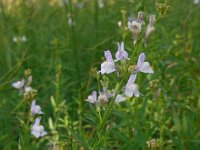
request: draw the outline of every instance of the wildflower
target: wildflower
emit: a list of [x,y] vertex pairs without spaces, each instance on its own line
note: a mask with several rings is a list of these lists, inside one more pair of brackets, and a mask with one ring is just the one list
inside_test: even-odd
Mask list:
[[149,18],[149,24],[147,25],[144,37],[145,45],[147,41],[147,40],[152,32],[155,30],[154,24],[155,22],[155,15],[151,15]]
[[24,43],[28,42],[27,41],[27,39],[25,35],[24,34],[21,38],[21,41]]
[[41,107],[38,105],[36,105],[36,100],[33,100],[31,104],[31,111],[32,115],[39,114],[45,114],[41,111]]
[[14,36],[13,38],[13,42],[16,43],[21,42],[26,43],[27,41],[27,39],[25,35],[21,36],[23,37],[18,36]]
[[18,41],[18,37],[14,36],[12,40],[13,40],[14,43],[17,43]]
[[138,90],[138,85],[134,83],[136,79],[136,74],[132,74],[129,79],[126,85],[125,90],[125,95],[129,97],[133,97],[133,94],[135,97],[139,97],[140,95],[139,91]]
[[31,134],[35,137],[37,138],[42,137],[48,134],[47,133],[46,131],[45,131],[43,126],[39,124],[41,123],[40,122],[41,118],[39,116],[37,119],[36,117],[34,124],[31,129]]
[[121,20],[117,22],[118,27],[121,28],[122,26],[122,21]]
[[109,50],[105,51],[104,53],[106,60],[107,61],[104,61],[101,65],[101,70],[98,72],[101,72],[101,74],[109,74],[115,71],[116,71],[115,64],[112,58],[112,56]]
[[32,87],[25,87],[24,89],[25,93],[28,93],[32,91],[33,90]]
[[115,102],[122,102],[126,100],[126,98],[120,94],[118,94],[115,99]]
[[20,90],[21,88],[22,90],[25,84],[25,80],[23,79],[20,81],[14,82],[12,85],[13,87]]
[[93,91],[91,95],[90,94],[86,100],[87,101],[90,103],[95,104],[97,103],[97,92],[95,91]]
[[68,19],[68,25],[70,26],[74,26],[75,24],[73,17],[71,13],[68,13],[67,17]]
[[102,105],[105,105],[108,101],[108,96],[106,92],[107,91],[103,91],[102,93],[101,91],[98,97],[98,103]]
[[134,71],[134,73],[140,72],[153,74],[154,72],[150,66],[151,65],[147,62],[143,62],[145,61],[145,54],[143,53],[142,52],[139,56],[136,68]]
[[124,42],[122,42],[120,46],[120,43],[118,43],[118,50],[116,54],[115,53],[116,61],[120,60],[120,61],[128,59],[128,54],[124,49]]
[[200,3],[200,1],[198,0],[194,0],[193,3],[196,4]]
[[154,139],[152,139],[146,142],[148,148],[152,149],[156,149],[160,147],[159,146],[158,140]]
[[103,8],[104,6],[104,1],[102,0],[98,0],[98,4],[99,8]]
[[137,19],[133,18],[129,19],[128,22],[128,29],[133,33],[134,45],[136,44],[140,31],[141,33],[142,28],[143,14],[143,12],[139,12],[138,14],[138,18]]

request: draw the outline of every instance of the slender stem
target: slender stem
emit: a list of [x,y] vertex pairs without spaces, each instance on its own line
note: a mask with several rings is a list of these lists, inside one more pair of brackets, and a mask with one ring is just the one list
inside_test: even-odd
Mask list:
[[[129,74],[128,71],[126,71],[121,81],[117,87],[117,91],[116,94],[108,105],[105,113],[102,119],[102,122],[96,131],[96,136],[95,136],[93,141],[91,145],[91,148],[92,146],[95,150],[95,146],[96,147],[98,143],[97,144],[97,140],[98,136],[100,140],[102,136],[102,132],[105,126],[107,120],[112,110],[112,108],[114,104],[116,96],[119,94],[124,84],[124,82],[128,77]],[[128,68],[133,60],[133,59],[135,55],[135,53],[137,49],[137,47],[140,44],[136,45],[136,46],[131,56],[129,63],[127,65],[125,70],[128,70]]]

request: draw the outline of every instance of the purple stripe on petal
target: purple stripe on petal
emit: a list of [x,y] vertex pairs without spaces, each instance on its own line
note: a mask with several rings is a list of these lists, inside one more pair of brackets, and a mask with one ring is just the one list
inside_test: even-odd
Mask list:
[[92,96],[96,101],[97,99],[97,92],[95,91],[92,92]]
[[129,77],[128,84],[133,84],[135,82],[137,75],[138,74],[133,74]]
[[112,62],[113,61],[111,52],[108,50],[104,52],[104,53],[106,60]]
[[37,118],[36,119],[34,125],[34,126],[38,126],[40,123],[41,118],[39,117]]
[[145,54],[143,53],[142,52],[139,56],[137,64],[137,68],[139,69],[141,67],[145,60]]

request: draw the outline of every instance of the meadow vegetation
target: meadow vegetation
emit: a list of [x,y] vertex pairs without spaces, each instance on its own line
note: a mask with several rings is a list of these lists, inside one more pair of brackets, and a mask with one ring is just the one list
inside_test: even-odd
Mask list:
[[[149,149],[178,150],[198,150],[200,146],[200,38],[200,3],[189,0],[65,0],[20,0],[12,1],[1,0],[0,5],[0,128],[0,149],[5,150],[69,150],[110,150],[114,149],[129,150]],[[121,60],[113,62],[116,68],[111,73],[107,70],[102,71],[102,64],[106,59],[103,54],[107,49],[111,52],[113,60],[118,49],[117,42],[124,42],[125,50],[129,55],[124,64]],[[143,12],[142,30],[138,35],[136,44],[134,44],[132,31],[129,30],[127,23],[138,16],[138,12]],[[139,96],[136,91],[132,96],[127,96],[127,83],[131,74],[137,76],[136,82],[139,88]],[[143,52],[146,57],[145,61],[149,62],[152,70],[147,70],[148,74],[143,73],[138,67],[137,61],[139,56],[143,57]],[[110,99],[106,94],[106,101],[97,102],[89,96],[95,90],[99,96],[108,89],[113,94]],[[154,30],[146,40],[144,39],[145,29],[149,23],[150,15],[155,15]],[[125,99],[116,102],[117,94],[121,94]]]

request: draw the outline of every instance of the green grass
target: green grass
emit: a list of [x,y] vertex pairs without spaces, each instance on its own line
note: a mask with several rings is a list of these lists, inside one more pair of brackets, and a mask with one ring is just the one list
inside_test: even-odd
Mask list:
[[[140,92],[144,95],[139,98],[133,98],[119,104],[114,104],[110,113],[105,121],[101,132],[97,133],[98,129],[101,124],[101,119],[107,112],[101,109],[101,118],[95,106],[84,101],[92,90],[98,90],[98,84],[94,74],[94,68],[100,71],[100,65],[104,58],[104,50],[110,49],[113,55],[117,49],[117,42],[124,41],[126,50],[131,54],[133,50],[132,37],[131,32],[125,29],[128,17],[136,15],[138,11],[144,11],[146,25],[148,21],[148,16],[155,13],[158,18],[159,13],[156,7],[156,2],[164,4],[164,0],[126,0],[106,0],[103,8],[98,8],[98,0],[82,0],[83,8],[78,8],[76,3],[71,0],[61,8],[58,4],[50,5],[47,0],[34,2],[30,0],[28,4],[21,0],[18,6],[13,4],[10,9],[0,1],[0,77],[0,149],[7,150],[20,148],[24,150],[47,149],[59,147],[61,149],[119,149],[125,150],[140,149],[148,149],[146,142],[152,139],[157,139],[157,146],[150,149],[175,149],[198,150],[200,146],[200,63],[200,32],[199,28],[200,22],[200,4],[194,5],[192,0],[168,0],[169,9],[155,24],[156,30],[151,36],[146,48],[142,47],[136,51],[134,61],[135,63],[140,52],[145,52],[155,72],[153,75],[140,75],[137,80],[140,87]],[[42,123],[49,134],[45,138],[36,139],[25,131],[25,126],[20,120],[27,121],[29,105],[23,104],[16,108],[23,100],[22,96],[10,85],[15,81],[19,80],[24,77],[24,69],[32,69],[33,81],[32,87],[38,90],[36,100],[45,113],[42,118]],[[15,35],[19,36],[26,35],[28,41],[24,43],[15,43],[11,40]],[[68,25],[68,18],[71,14],[75,22],[74,26]],[[108,76],[115,84],[120,82],[112,76]],[[122,20],[122,29],[118,28],[117,21]],[[159,89],[161,91],[159,97],[155,98]]]

